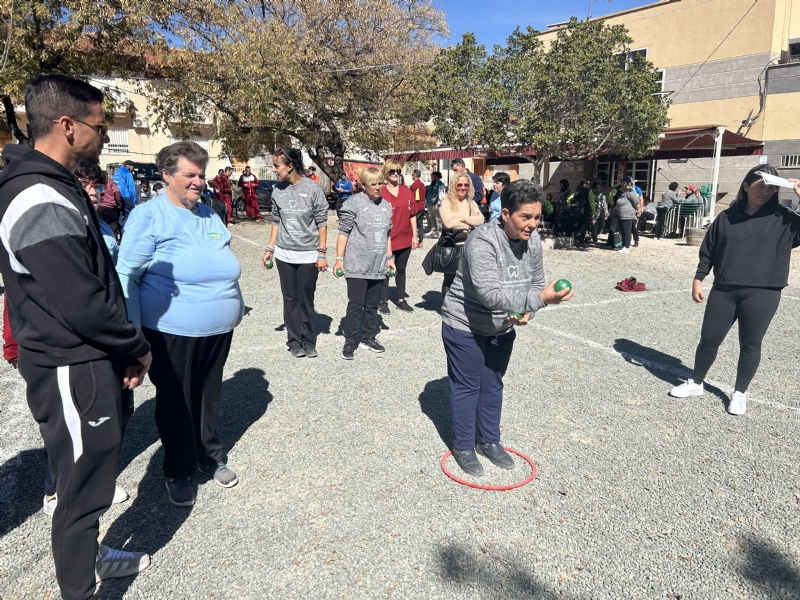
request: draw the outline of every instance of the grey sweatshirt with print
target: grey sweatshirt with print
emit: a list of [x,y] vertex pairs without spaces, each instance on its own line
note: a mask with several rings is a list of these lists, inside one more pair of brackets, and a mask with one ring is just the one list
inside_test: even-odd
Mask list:
[[320,186],[305,176],[294,186],[287,181],[278,182],[272,190],[272,213],[273,225],[279,227],[276,245],[284,250],[301,251],[314,251],[326,240],[320,240],[319,228],[327,225],[328,203]]
[[639,197],[634,190],[630,189],[620,194],[616,197],[615,201],[619,211],[619,218],[622,220],[629,220],[635,218],[639,203]]
[[453,328],[485,336],[501,335],[513,328],[508,319],[508,312],[524,313],[537,311],[546,306],[540,297],[545,285],[541,243],[538,233],[534,232],[529,241],[510,240],[498,222],[489,222],[474,230],[465,243],[456,277],[444,301],[442,312],[443,322]]
[[374,279],[384,279],[386,275],[386,264],[389,233],[392,227],[392,205],[382,198],[377,202],[371,200],[362,192],[349,197],[341,207],[339,221],[339,233],[348,237],[344,258],[345,278]]

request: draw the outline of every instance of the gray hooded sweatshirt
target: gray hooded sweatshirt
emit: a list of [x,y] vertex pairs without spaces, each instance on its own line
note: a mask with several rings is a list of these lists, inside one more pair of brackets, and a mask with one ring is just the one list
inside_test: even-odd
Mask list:
[[276,245],[284,250],[299,251],[314,251],[320,246],[319,228],[327,225],[328,203],[320,186],[304,176],[297,184],[293,185],[286,181],[282,181],[275,185],[272,194],[272,214],[273,224],[279,228]]
[[541,241],[538,233],[534,232],[529,241],[509,240],[500,223],[493,221],[476,228],[470,235],[464,246],[456,277],[444,301],[442,312],[443,322],[453,328],[485,336],[493,336],[505,334],[513,328],[508,319],[508,312],[524,313],[537,311],[545,306],[540,295],[545,286]]
[[339,221],[339,233],[348,237],[344,258],[345,278],[351,278],[381,280],[386,277],[387,250],[389,233],[392,227],[392,205],[382,198],[377,201],[372,201],[362,192],[350,197],[341,207]]
[[638,209],[639,201],[639,197],[633,189],[621,192],[616,198],[615,201],[618,208],[620,220],[631,220],[636,218],[636,213]]

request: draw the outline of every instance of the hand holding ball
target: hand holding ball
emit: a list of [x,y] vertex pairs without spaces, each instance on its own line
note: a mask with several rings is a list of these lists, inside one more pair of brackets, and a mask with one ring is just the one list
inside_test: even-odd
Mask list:
[[571,282],[565,279],[560,279],[555,282],[554,288],[556,292],[560,292],[566,289],[572,289],[572,285]]
[[342,277],[344,276],[344,272],[341,268],[337,268],[336,267],[335,272],[336,277]]
[[266,269],[272,269],[274,266],[274,261],[270,258],[271,259],[267,259],[264,264]]

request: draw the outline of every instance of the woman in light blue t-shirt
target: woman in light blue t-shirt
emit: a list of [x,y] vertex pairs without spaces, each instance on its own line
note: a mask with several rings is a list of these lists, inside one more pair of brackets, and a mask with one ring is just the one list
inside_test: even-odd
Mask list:
[[194,492],[189,478],[198,469],[224,487],[233,487],[239,479],[222,461],[222,445],[216,433],[217,412],[219,407],[223,370],[231,344],[233,329],[243,318],[244,306],[238,282],[241,272],[239,262],[230,249],[231,234],[212,208],[198,202],[204,188],[208,153],[195,143],[184,141],[166,147],[157,154],[156,162],[167,185],[166,192],[139,206],[129,215],[117,266],[127,303],[129,318],[142,329],[152,348],[153,358],[150,377],[156,388],[156,422],[164,450],[164,472],[170,501],[177,506],[191,506],[194,502]]

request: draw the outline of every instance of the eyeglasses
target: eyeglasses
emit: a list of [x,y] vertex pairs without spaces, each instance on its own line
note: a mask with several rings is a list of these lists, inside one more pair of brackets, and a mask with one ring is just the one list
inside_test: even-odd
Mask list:
[[456,189],[469,189],[470,185],[468,184],[456,184]]
[[397,169],[392,169],[387,171],[387,175],[392,176],[397,175],[401,175],[402,173],[402,171]]
[[[68,117],[72,120],[86,125],[95,131],[101,138],[105,137],[109,129],[109,126],[105,124],[93,124],[83,120],[72,117]],[[59,123],[60,119],[58,120],[53,120],[54,123]]]

